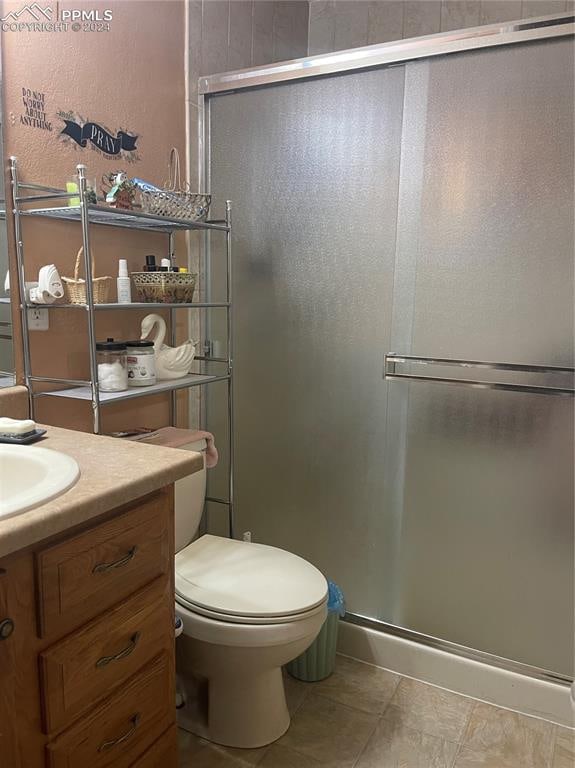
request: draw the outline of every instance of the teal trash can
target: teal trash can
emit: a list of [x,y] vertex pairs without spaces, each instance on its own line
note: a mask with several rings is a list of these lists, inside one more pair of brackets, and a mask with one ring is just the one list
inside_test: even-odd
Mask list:
[[287,672],[295,678],[307,682],[314,682],[322,680],[331,675],[335,667],[339,619],[345,612],[344,598],[340,589],[332,582],[328,582],[328,615],[317,637],[305,652],[286,665]]

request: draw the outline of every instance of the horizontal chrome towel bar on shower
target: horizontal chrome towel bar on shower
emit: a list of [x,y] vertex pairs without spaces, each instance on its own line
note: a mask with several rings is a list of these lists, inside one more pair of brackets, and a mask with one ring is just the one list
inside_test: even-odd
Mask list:
[[494,390],[504,390],[537,394],[560,395],[567,396],[575,394],[574,386],[568,387],[545,386],[500,382],[484,381],[473,379],[455,378],[431,375],[422,375],[398,372],[397,364],[420,365],[451,366],[461,368],[475,368],[492,370],[546,374],[575,374],[575,368],[566,367],[519,364],[445,358],[419,357],[408,355],[386,354],[384,364],[384,378],[391,380],[404,380],[443,383]]

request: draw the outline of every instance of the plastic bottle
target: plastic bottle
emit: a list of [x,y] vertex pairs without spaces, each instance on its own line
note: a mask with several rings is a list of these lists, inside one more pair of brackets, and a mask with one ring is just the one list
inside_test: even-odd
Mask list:
[[117,303],[124,304],[131,303],[131,284],[128,272],[127,260],[123,259],[119,259],[119,269],[117,281]]

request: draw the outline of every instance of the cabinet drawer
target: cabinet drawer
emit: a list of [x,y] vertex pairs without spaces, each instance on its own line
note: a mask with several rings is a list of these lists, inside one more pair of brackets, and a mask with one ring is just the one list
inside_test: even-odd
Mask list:
[[177,768],[178,762],[177,729],[176,725],[174,725],[160,737],[145,754],[134,763],[131,768],[169,768]]
[[41,636],[62,635],[100,614],[158,576],[169,573],[171,567],[170,547],[169,495],[162,493],[154,496],[112,519],[74,537],[45,549],[37,554],[37,566],[40,602],[39,607]]
[[45,733],[61,730],[130,677],[162,651],[173,653],[173,598],[170,579],[163,577],[108,611],[97,619],[41,653],[40,661]]
[[47,745],[48,768],[106,768],[110,766],[117,768],[129,768],[174,722],[174,687],[172,683],[173,671],[169,657],[163,654],[127,681],[122,689],[98,708]]

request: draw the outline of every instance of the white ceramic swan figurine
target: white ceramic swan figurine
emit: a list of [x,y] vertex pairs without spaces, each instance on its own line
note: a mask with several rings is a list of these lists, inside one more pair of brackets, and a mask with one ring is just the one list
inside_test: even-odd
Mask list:
[[166,323],[162,317],[156,314],[149,314],[141,322],[141,339],[145,339],[154,331],[153,335],[150,339],[154,344],[157,377],[159,380],[166,379],[176,379],[184,376],[188,373],[196,351],[196,346],[190,339],[177,347],[173,348],[164,344],[166,333]]

